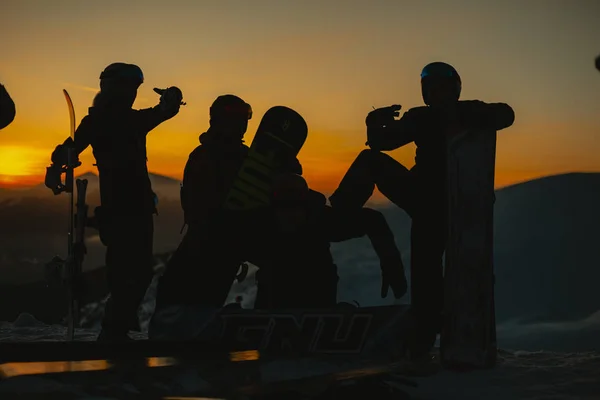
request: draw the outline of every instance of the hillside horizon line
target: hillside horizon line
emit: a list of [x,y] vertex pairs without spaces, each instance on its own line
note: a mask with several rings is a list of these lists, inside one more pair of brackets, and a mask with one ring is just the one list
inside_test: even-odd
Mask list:
[[[501,190],[524,184],[531,182],[557,177],[572,175],[600,175],[600,171],[595,172],[587,171],[571,171],[569,172],[564,172],[539,176],[535,178],[523,180],[502,186],[497,186],[494,190]],[[3,192],[10,191],[21,192],[41,186],[45,186],[43,180],[35,184],[11,188],[9,187],[1,188]],[[173,183],[180,183],[181,179],[155,172],[149,172],[150,177]],[[88,170],[79,174],[75,175],[75,179],[92,177],[96,179],[98,178],[98,173],[92,170]]]

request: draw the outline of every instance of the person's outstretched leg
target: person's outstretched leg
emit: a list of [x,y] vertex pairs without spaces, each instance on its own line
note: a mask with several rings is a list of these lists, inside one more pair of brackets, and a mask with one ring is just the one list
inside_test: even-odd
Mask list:
[[350,167],[336,190],[329,199],[332,207],[349,209],[363,207],[373,193],[375,187],[392,202],[401,208],[408,211],[411,207],[410,197],[412,177],[408,169],[388,155],[374,150],[366,149],[361,152]]

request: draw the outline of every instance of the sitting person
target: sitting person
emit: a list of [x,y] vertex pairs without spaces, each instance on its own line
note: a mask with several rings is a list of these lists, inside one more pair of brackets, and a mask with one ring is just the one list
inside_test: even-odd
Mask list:
[[406,293],[407,285],[400,253],[395,244],[393,235],[384,217],[380,212],[367,208],[362,208],[348,212],[333,209],[326,205],[326,197],[318,192],[309,189],[305,180],[297,174],[283,173],[274,181],[271,224],[276,227],[271,232],[265,231],[257,240],[256,248],[264,248],[250,260],[260,268],[257,274],[257,295],[254,308],[331,308],[337,305],[337,290],[338,274],[330,249],[330,242],[339,242],[367,235],[380,259],[383,279],[382,297],[386,297],[388,287],[392,287],[395,297],[399,299]]
[[[486,103],[477,100],[459,101],[462,85],[460,75],[451,65],[441,62],[433,62],[424,67],[421,73],[421,83],[422,95],[425,106],[412,108],[397,119],[401,105],[396,105],[375,110],[369,113],[366,119],[368,149],[362,150],[350,167],[338,187],[329,200],[334,209],[339,208],[346,210],[361,209],[376,188],[393,203],[411,215],[411,303],[417,322],[417,333],[411,351],[412,359],[427,358],[441,326],[443,303],[443,271],[442,258],[446,247],[447,237],[446,149],[449,137],[465,130],[498,131],[512,126],[515,117],[513,109],[505,103]],[[383,152],[394,150],[412,142],[416,144],[415,166],[410,170]]]

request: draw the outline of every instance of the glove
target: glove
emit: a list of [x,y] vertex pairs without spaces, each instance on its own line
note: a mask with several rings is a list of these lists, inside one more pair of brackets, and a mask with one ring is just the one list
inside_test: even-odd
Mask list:
[[56,146],[55,150],[52,152],[51,159],[52,164],[61,166],[67,164],[67,149],[65,145],[63,144],[59,144],[61,145]]
[[377,151],[376,141],[378,135],[373,133],[374,130],[378,134],[381,130],[377,129],[385,126],[395,120],[395,118],[399,116],[399,111],[402,106],[400,105],[392,105],[392,106],[376,109],[368,114],[365,121],[367,128],[367,142],[364,144]]
[[377,125],[375,126],[380,126],[385,125],[393,121],[397,117],[399,116],[399,111],[402,106],[400,105],[392,105],[392,106],[376,109],[372,111],[367,115],[366,119],[366,123],[367,127]]
[[404,271],[404,267],[402,263],[388,264],[381,261],[382,277],[381,297],[386,298],[390,287],[392,290],[395,298],[398,299],[402,298],[407,292],[408,286]]
[[181,105],[186,105],[186,103],[182,101],[183,97],[182,91],[177,87],[173,86],[165,89],[154,88],[154,92],[160,95],[159,107],[166,113],[174,115],[178,112]]
[[[60,166],[67,166],[68,162],[68,150],[74,148],[74,141],[69,137],[64,143],[57,146],[56,147],[51,156],[51,161],[53,165]],[[76,167],[82,164],[80,163],[77,156],[77,159],[73,160],[74,164],[72,167]]]

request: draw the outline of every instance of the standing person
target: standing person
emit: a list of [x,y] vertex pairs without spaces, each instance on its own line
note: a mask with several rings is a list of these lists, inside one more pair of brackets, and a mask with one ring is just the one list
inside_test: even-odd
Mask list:
[[93,105],[76,130],[74,142],[70,137],[53,152],[52,161],[57,164],[66,165],[67,147],[73,146],[77,155],[91,145],[99,173],[101,206],[96,209],[97,225],[102,243],[107,246],[106,260],[110,298],[107,304],[100,334],[98,340],[116,341],[129,340],[128,332],[137,325],[137,311],[153,276],[153,216],[156,212],[156,196],[152,190],[147,168],[146,135],[160,124],[176,115],[182,103],[182,92],[176,87],[154,90],[161,95],[159,104],[151,108],[139,110],[132,109],[139,87],[144,81],[142,70],[134,64],[115,63],[108,66],[100,75],[100,92],[96,95]]
[[16,109],[15,104],[13,100],[10,96],[5,87],[0,83],[0,129],[6,128],[9,124],[13,122],[16,114]]
[[151,338],[171,337],[173,332],[183,334],[193,329],[187,319],[205,312],[209,313],[223,306],[240,264],[245,261],[236,249],[235,229],[232,233],[225,223],[222,207],[229,190],[238,173],[249,150],[243,139],[252,115],[252,107],[239,97],[231,94],[218,96],[211,106],[209,112],[209,129],[198,137],[200,144],[190,154],[184,170],[183,183],[181,189],[181,203],[184,213],[184,221],[188,228],[182,241],[168,263],[164,273],[159,279],[155,312],[151,321],[149,333]]
[[[151,338],[193,337],[212,314],[223,306],[240,265],[248,259],[246,251],[248,239],[254,233],[246,231],[244,211],[224,210],[223,206],[230,189],[249,151],[249,147],[244,144],[244,138],[252,112],[251,106],[239,97],[231,94],[227,94],[218,97],[210,107],[209,129],[199,137],[200,144],[191,153],[185,167],[181,192],[181,200],[187,231],[181,243],[169,261],[164,273],[159,280],[155,312],[151,321],[149,333]],[[284,168],[297,173],[303,173],[297,159],[293,157]]]
[[[514,113],[511,107],[503,103],[486,103],[477,100],[459,101],[462,86],[460,76],[450,64],[435,61],[425,66],[421,73],[422,96],[426,106],[411,109],[399,119],[395,119],[401,107],[397,105],[372,111],[366,118],[368,144],[370,148],[361,152],[353,163],[330,199],[333,208],[354,209],[363,206],[373,193],[375,186],[392,202],[403,209],[412,217],[411,240],[411,302],[418,328],[411,351],[412,358],[426,356],[433,345],[441,324],[443,277],[442,257],[445,250],[447,237],[446,172],[446,146],[448,136],[462,129],[484,129],[498,131],[511,126],[514,121]],[[417,146],[414,168],[410,170],[382,152],[393,150],[412,142]]]

